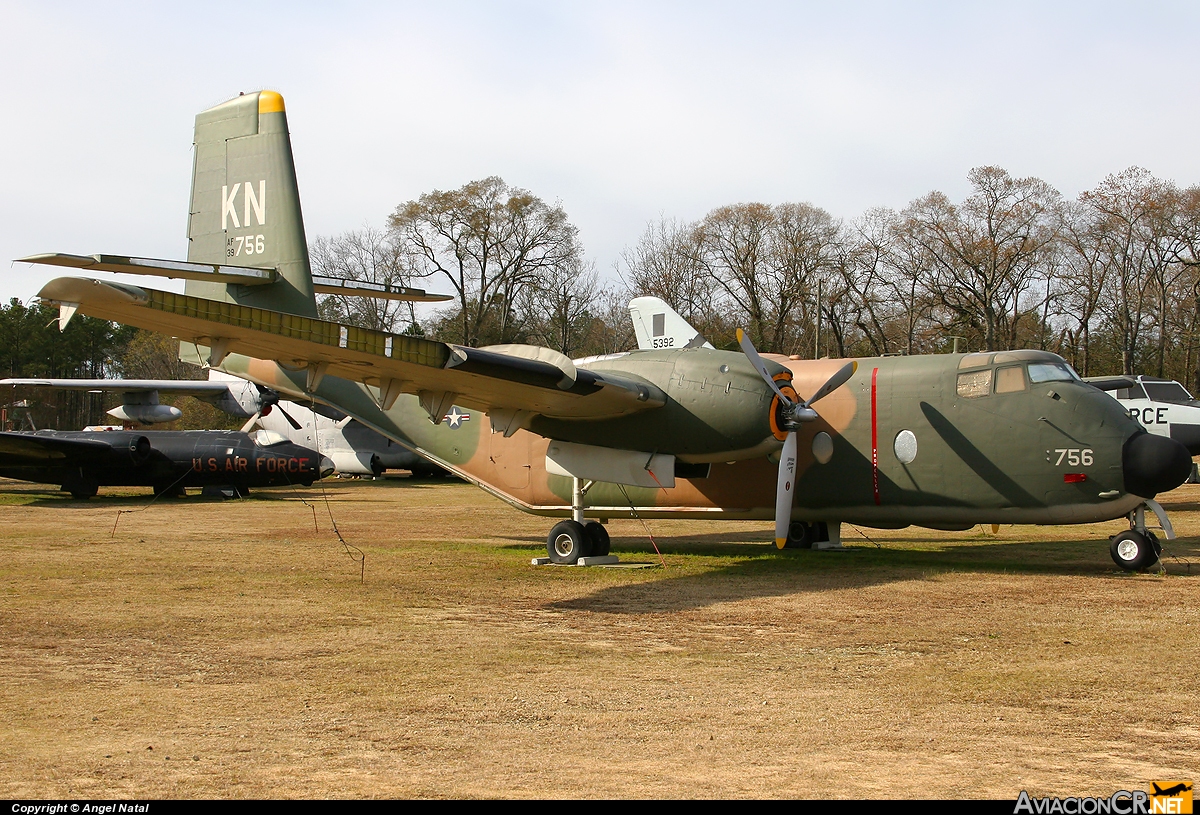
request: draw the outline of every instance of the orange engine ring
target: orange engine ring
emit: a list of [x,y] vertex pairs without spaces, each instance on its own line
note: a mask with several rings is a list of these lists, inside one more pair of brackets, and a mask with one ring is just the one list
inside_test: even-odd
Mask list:
[[[781,401],[779,395],[774,395],[770,406],[769,417],[770,429],[777,440],[785,441],[788,431],[779,425],[779,410],[781,406]],[[791,384],[791,372],[774,375],[774,379],[783,393],[796,404],[801,401]]]

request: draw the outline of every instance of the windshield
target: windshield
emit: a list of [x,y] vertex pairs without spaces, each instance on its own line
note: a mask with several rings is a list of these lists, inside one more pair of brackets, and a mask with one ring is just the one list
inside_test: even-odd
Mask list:
[[1192,397],[1184,387],[1177,382],[1142,382],[1148,397],[1152,401],[1174,403],[1180,403],[1192,401]]
[[260,446],[270,446],[287,442],[288,439],[276,431],[261,429],[255,434],[255,441]]
[[1079,380],[1079,377],[1073,369],[1065,363],[1030,363],[1028,367],[1029,376],[1031,383],[1038,383],[1056,381],[1072,381]]

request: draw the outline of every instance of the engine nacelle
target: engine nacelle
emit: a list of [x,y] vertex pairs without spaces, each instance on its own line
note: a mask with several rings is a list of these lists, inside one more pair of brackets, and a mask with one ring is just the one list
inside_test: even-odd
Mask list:
[[364,475],[377,476],[384,471],[379,457],[376,453],[343,451],[330,451],[326,454],[332,460],[337,472],[341,474]]

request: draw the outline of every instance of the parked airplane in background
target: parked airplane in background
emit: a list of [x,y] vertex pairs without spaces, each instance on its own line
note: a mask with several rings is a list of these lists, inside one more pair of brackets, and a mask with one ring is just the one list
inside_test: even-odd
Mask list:
[[407,469],[416,477],[435,477],[447,474],[442,468],[333,409],[317,403],[315,412],[311,407],[279,398],[279,394],[243,379],[217,370],[209,370],[209,380],[112,380],[13,378],[0,380],[0,385],[101,392],[123,393],[123,404],[106,412],[121,421],[151,424],[173,421],[182,416],[179,408],[160,404],[159,393],[191,396],[208,402],[230,414],[248,420],[241,430],[247,433],[256,424],[298,445],[316,450],[329,458],[339,474],[377,476],[390,469]]
[[[185,294],[83,278],[59,278],[42,287],[40,298],[59,305],[62,326],[76,311],[176,336],[216,366],[291,396],[327,403],[528,512],[570,518],[553,526],[546,543],[551,560],[564,563],[608,549],[608,536],[598,519],[630,516],[775,519],[777,546],[837,542],[840,522],[883,527],[922,526],[961,530],[980,523],[1082,524],[1128,516],[1131,528],[1110,540],[1111,557],[1124,569],[1143,569],[1158,560],[1160,546],[1145,524],[1146,507],[1156,514],[1169,538],[1174,533],[1153,496],[1183,483],[1192,463],[1183,444],[1146,432],[1109,397],[1084,383],[1059,356],[1039,351],[804,361],[757,353],[749,336],[740,336],[742,353],[712,349],[701,343],[654,345],[675,331],[642,324],[652,348],[576,361],[547,348],[518,345],[472,348],[332,323],[318,319],[282,96],[267,90],[237,98],[197,115],[188,262],[46,254],[25,261],[187,278]],[[232,266],[245,246],[255,248],[248,265]]]
[[1122,405],[1131,417],[1136,420],[1150,433],[1175,439],[1183,444],[1193,456],[1200,455],[1200,404],[1179,382],[1147,376],[1127,377],[1128,386],[1113,389],[1111,393]]
[[95,496],[100,486],[152,486],[156,494],[181,495],[186,487],[230,486],[243,494],[251,488],[295,484],[308,485],[333,471],[332,461],[266,430],[253,435],[230,431],[41,431],[31,432],[0,432],[0,477],[58,485],[78,500]]

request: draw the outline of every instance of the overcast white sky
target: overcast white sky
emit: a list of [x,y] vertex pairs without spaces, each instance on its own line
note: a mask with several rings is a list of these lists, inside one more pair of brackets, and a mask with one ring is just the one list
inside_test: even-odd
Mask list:
[[[493,174],[565,207],[593,260],[606,272],[659,214],[693,220],[716,206],[743,201],[809,201],[849,220],[875,205],[899,207],[934,188],[963,198],[970,167],[996,163],[1016,175],[1041,177],[1070,197],[1133,164],[1186,186],[1200,182],[1196,53],[1200,3],[1158,3],[643,2],[234,3],[18,3],[0,2],[0,259],[53,251],[183,258],[194,115],[242,91],[272,88],[285,96],[309,239],[382,222],[397,204]],[[2,263],[0,297],[30,299],[55,270]]]

